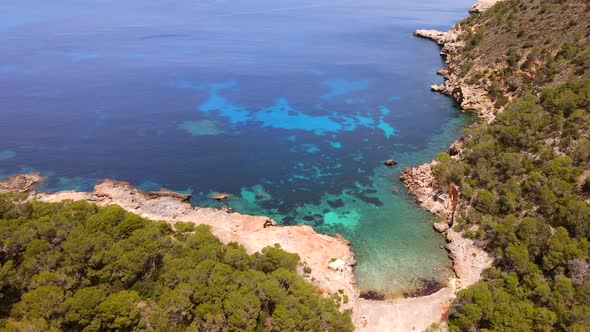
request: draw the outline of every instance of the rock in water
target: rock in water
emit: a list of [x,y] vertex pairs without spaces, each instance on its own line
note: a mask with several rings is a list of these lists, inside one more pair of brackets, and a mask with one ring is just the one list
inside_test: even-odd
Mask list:
[[12,176],[5,180],[0,182],[0,193],[7,192],[25,192],[29,191],[32,187],[46,179],[38,173],[30,173],[28,174],[20,174]]
[[213,198],[218,201],[220,201],[228,199],[230,196],[229,194],[225,193],[217,193],[213,195]]
[[398,165],[398,162],[395,161],[391,159],[387,160],[383,163],[387,166],[394,166]]

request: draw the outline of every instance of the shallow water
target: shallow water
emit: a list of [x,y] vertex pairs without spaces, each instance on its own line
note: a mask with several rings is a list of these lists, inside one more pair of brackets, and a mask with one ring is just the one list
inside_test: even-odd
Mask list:
[[[217,191],[234,195],[225,203],[240,212],[269,215],[285,224],[306,223],[325,233],[341,233],[351,240],[358,259],[357,274],[360,288],[396,292],[412,287],[419,278],[444,280],[449,262],[440,236],[432,230],[433,217],[419,207],[408,197],[397,177],[401,168],[426,162],[460,136],[460,130],[470,118],[458,111],[452,100],[429,91],[429,83],[442,81],[433,73],[443,65],[435,44],[410,35],[417,28],[445,29],[464,16],[471,0],[438,1],[348,0],[163,1],[68,0],[42,1],[21,0],[0,2],[0,175],[36,170],[51,177],[42,190],[90,190],[98,178],[124,179],[146,190],[163,187],[193,193],[194,205],[217,206],[210,196]],[[393,169],[382,165],[383,160],[393,158],[401,164]]]

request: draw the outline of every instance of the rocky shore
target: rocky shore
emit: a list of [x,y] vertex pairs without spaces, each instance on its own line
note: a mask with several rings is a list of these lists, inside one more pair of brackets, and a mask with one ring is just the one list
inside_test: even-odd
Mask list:
[[[453,230],[454,222],[452,215],[453,211],[448,187],[438,183],[433,173],[437,161],[432,161],[431,163],[412,168],[408,167],[401,173],[400,178],[406,186],[410,194],[416,197],[417,201],[420,205],[438,216],[441,220],[434,224],[434,228],[443,234],[447,242],[446,248],[453,261],[453,266],[457,279],[457,288],[467,287],[478,281],[484,269],[491,266],[493,259],[470,239],[463,238],[461,234]],[[481,87],[469,84],[457,74],[456,64],[461,56],[460,51],[464,45],[464,41],[458,39],[462,32],[461,27],[458,23],[447,32],[432,30],[418,30],[414,32],[414,36],[431,39],[441,46],[441,55],[445,57],[446,67],[437,72],[445,78],[444,84],[431,86],[432,90],[446,95],[456,100],[463,111],[471,111],[477,114],[480,121],[489,123],[493,121],[497,110],[488,95],[486,90]],[[477,13],[485,11],[501,0],[480,0],[470,8],[470,13]],[[463,138],[450,145],[449,154],[454,158],[459,158],[463,147]],[[459,209],[461,203],[459,198]]]
[[[458,291],[476,283],[481,279],[481,273],[493,264],[493,259],[471,239],[464,238],[462,234],[453,230],[452,204],[448,189],[437,182],[433,172],[436,161],[413,168],[408,166],[399,176],[408,189],[410,195],[415,196],[419,204],[441,219],[432,226],[443,235],[446,241],[446,248],[453,263],[453,270],[456,277],[449,280],[447,286],[432,295],[416,298],[409,298],[392,301],[374,301],[358,299],[354,313],[354,323],[360,331],[410,331],[415,328],[426,329],[433,323],[445,321],[450,303]],[[456,60],[460,55],[459,51],[465,44],[458,38],[462,32],[459,25],[455,25],[447,32],[432,30],[418,30],[414,32],[415,36],[435,41],[441,48],[440,54],[446,58],[446,67],[436,72],[444,77],[445,81],[443,85],[432,85],[431,89],[455,99],[463,111],[471,111],[477,114],[480,121],[488,123],[493,121],[497,111],[485,90],[477,86],[471,85],[457,75]],[[501,0],[480,0],[470,8],[470,13],[478,13],[486,10]],[[449,154],[455,158],[460,157],[464,139],[462,138],[450,145]],[[443,323],[440,330],[446,330]]]
[[[349,298],[348,302],[342,304],[342,309],[353,309],[353,319],[359,331],[409,331],[413,327],[427,328],[432,322],[441,321],[458,286],[465,286],[478,280],[479,276],[471,266],[462,263],[455,266],[455,270],[459,278],[450,280],[448,286],[431,295],[415,298],[407,298],[390,301],[375,301],[360,299],[356,288],[353,268],[356,263],[349,241],[340,236],[332,236],[317,234],[310,226],[276,226],[275,222],[266,217],[245,215],[231,212],[226,209],[219,209],[194,207],[187,203],[188,196],[165,190],[154,192],[147,192],[137,189],[126,182],[107,179],[96,185],[92,192],[63,191],[54,193],[35,192],[33,187],[45,180],[40,174],[19,174],[0,182],[0,193],[9,192],[26,193],[29,200],[38,200],[46,202],[55,202],[84,200],[101,206],[118,205],[128,211],[153,220],[164,220],[173,225],[179,221],[210,225],[213,233],[225,243],[234,241],[244,245],[250,254],[259,251],[264,247],[278,243],[286,251],[299,254],[304,266],[311,268],[311,273],[305,274],[302,265],[298,272],[303,275],[322,292],[328,294],[341,293]],[[456,262],[472,262],[477,265],[472,247],[458,234],[449,229],[447,236],[451,241],[448,247]],[[423,197],[427,196],[427,188],[417,192]],[[335,259],[340,263],[336,269],[332,263]]]
[[[64,191],[53,193],[33,192],[34,185],[41,182],[45,179],[38,174],[19,174],[0,182],[0,193],[7,192],[29,193],[28,199],[48,202],[75,201],[84,200],[95,203],[101,206],[118,205],[128,211],[153,220],[163,220],[173,225],[179,221],[210,225],[213,234],[225,243],[234,241],[243,245],[249,253],[257,252],[267,246],[278,244],[286,251],[299,254],[304,266],[311,268],[311,273],[306,275],[301,265],[298,272],[303,275],[321,291],[327,294],[342,293],[351,300],[341,306],[344,310],[353,308],[357,296],[353,268],[356,263],[349,241],[340,236],[331,236],[318,234],[310,226],[279,226],[267,217],[245,215],[237,213],[232,213],[225,209],[202,208],[190,206],[187,196],[166,190],[155,192],[145,192],[134,187],[126,182],[111,180],[104,180],[94,188],[93,192]],[[344,262],[335,269],[328,267],[334,259]]]
[[454,222],[452,215],[452,202],[449,193],[449,188],[442,186],[436,181],[433,171],[436,161],[429,164],[425,164],[415,168],[408,167],[401,173],[400,178],[408,188],[409,193],[416,197],[418,203],[425,208],[439,217],[439,221],[433,225],[436,230],[443,234],[447,242],[446,248],[450,257],[453,261],[453,269],[457,278],[456,283],[457,289],[465,288],[479,281],[482,271],[491,266],[493,260],[485,251],[475,244],[473,240],[465,238],[459,233],[453,230]]
[[[464,47],[465,41],[458,39],[462,32],[460,25],[455,25],[447,32],[419,29],[414,32],[415,36],[432,40],[441,46],[440,54],[445,57],[445,68],[438,71],[437,73],[444,77],[444,83],[439,85],[437,84],[430,85],[432,90],[446,95],[457,101],[463,111],[470,111],[475,113],[480,121],[488,123],[494,120],[497,110],[485,89],[478,85],[470,84],[462,77],[458,74],[460,61],[456,61],[461,57],[460,50]],[[494,4],[503,0],[489,0],[477,2],[472,8],[478,8],[476,12],[480,12],[489,8]]]

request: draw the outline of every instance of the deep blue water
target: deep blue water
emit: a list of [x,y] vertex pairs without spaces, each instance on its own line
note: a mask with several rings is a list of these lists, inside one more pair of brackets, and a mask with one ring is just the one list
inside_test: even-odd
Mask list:
[[[225,203],[240,212],[270,215],[283,224],[306,223],[325,233],[341,233],[351,239],[358,258],[357,274],[361,288],[399,291],[420,278],[445,278],[439,269],[448,262],[440,237],[431,229],[432,217],[412,202],[397,179],[401,168],[426,162],[456,139],[467,119],[448,98],[430,92],[429,84],[442,80],[434,75],[443,64],[435,44],[410,35],[417,27],[446,29],[465,15],[471,0],[434,1],[370,0],[321,0],[247,1],[115,0],[55,1],[7,0],[0,2],[0,177],[35,169],[50,177],[43,190],[90,190],[98,178],[124,179],[144,189],[166,188],[193,193],[195,205],[218,206],[211,198],[213,192],[228,192],[234,196]],[[393,158],[401,163],[396,169],[382,166],[383,160]],[[394,186],[402,192],[392,193]]]

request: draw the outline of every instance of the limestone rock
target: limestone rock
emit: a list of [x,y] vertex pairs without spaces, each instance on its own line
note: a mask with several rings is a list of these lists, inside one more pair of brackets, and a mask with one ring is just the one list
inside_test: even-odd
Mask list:
[[470,13],[480,13],[486,11],[498,2],[502,1],[504,0],[478,0],[469,10]]
[[400,174],[400,178],[408,189],[409,194],[415,196],[419,204],[433,213],[445,219],[451,214],[450,204],[450,200],[448,197],[440,187],[433,173],[433,167],[437,164],[434,160],[432,163],[423,165],[416,168],[408,167]]
[[460,288],[465,288],[478,282],[481,278],[481,274],[483,270],[492,266],[493,260],[491,256],[473,242],[475,241],[463,237],[461,233],[455,232],[452,228],[447,231],[446,238],[448,243],[447,248],[453,261],[453,268],[458,278],[459,278]]
[[440,222],[434,223],[433,226],[439,233],[445,233],[449,228],[449,226],[447,222],[446,221],[442,221]]
[[[444,94],[456,100],[460,105],[462,110],[475,112],[481,121],[490,122],[495,118],[496,110],[484,87],[466,83],[464,78],[457,76],[452,65],[458,54],[464,45],[464,41],[458,40],[458,36],[462,33],[460,25],[456,25],[447,32],[443,32],[435,30],[416,30],[413,34],[416,36],[433,40],[442,47],[440,53],[446,57],[446,68],[436,72],[445,78],[444,84],[440,85],[435,84],[431,85],[431,90]],[[497,0],[491,0],[489,1],[483,1],[481,6],[487,6],[489,2],[497,2]]]
[[465,139],[466,138],[462,137],[460,139],[456,141],[450,146],[448,151],[449,155],[454,156],[459,155],[462,151],[464,147]]
[[452,36],[447,32],[443,32],[436,30],[432,30],[418,29],[420,30],[416,30],[413,34],[418,37],[429,39],[433,40],[434,41],[441,46],[452,41],[453,41]]
[[191,194],[183,194],[179,193],[169,190],[164,189],[160,189],[160,191],[155,191],[147,192],[147,195],[152,198],[167,197],[173,197],[178,199],[183,202],[188,202],[192,196]]
[[222,201],[227,199],[231,196],[229,194],[225,193],[217,193],[213,195],[213,199],[214,199],[218,201]]
[[431,86],[431,90],[437,92],[443,92],[445,89],[445,85],[443,84],[440,85],[434,84],[432,85]]
[[38,173],[30,173],[28,174],[20,174],[12,176],[0,182],[0,193],[7,192],[18,192],[22,193],[28,191],[37,184],[43,181],[45,178]]

